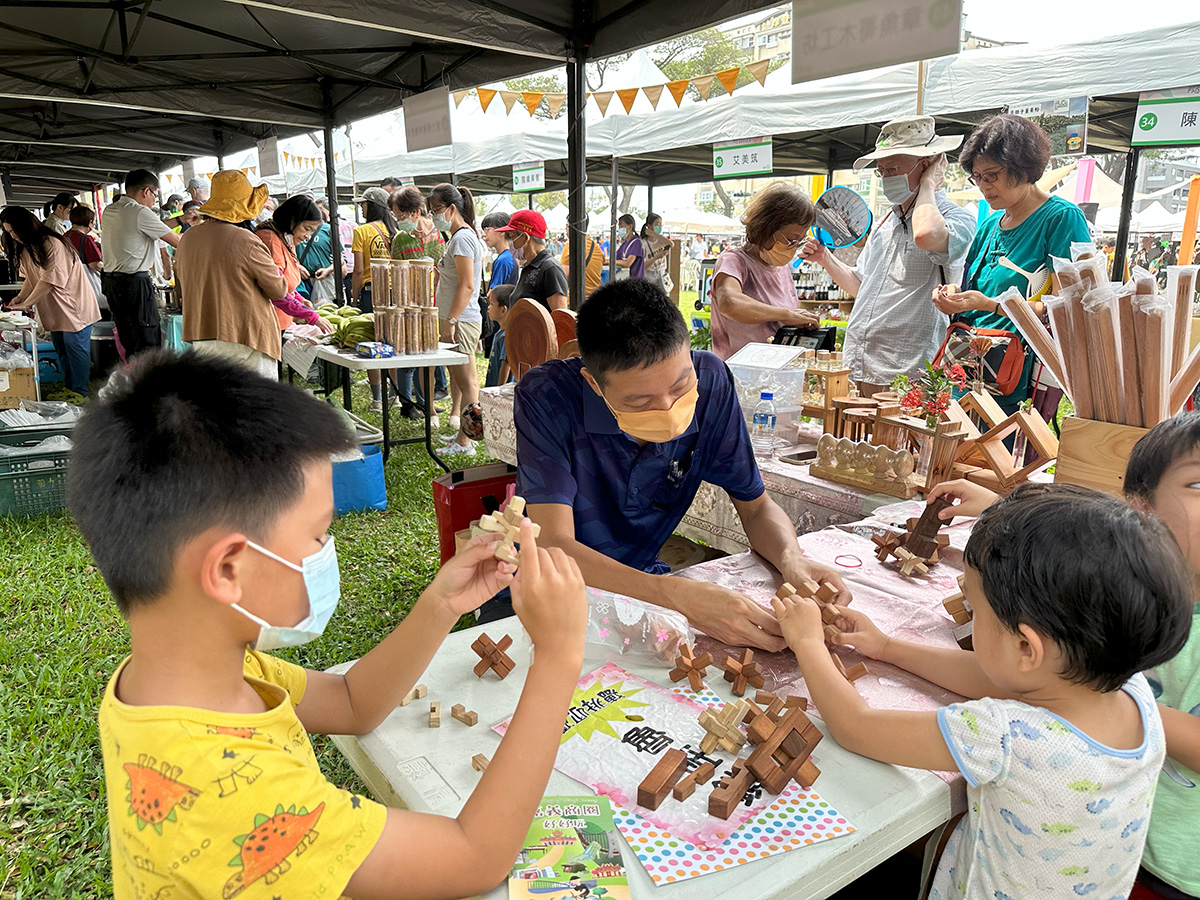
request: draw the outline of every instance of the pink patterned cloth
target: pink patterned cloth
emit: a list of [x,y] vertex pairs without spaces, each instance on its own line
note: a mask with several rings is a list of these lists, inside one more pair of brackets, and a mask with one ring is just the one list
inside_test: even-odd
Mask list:
[[293,291],[283,298],[270,301],[276,308],[295,319],[299,319],[310,325],[315,325],[319,320],[319,314],[305,303],[298,293]]

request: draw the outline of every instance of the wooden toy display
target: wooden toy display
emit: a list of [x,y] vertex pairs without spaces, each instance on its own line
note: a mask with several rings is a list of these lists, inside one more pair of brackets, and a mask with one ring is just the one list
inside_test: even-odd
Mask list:
[[824,432],[829,433],[835,432],[839,411],[834,405],[833,400],[849,396],[850,390],[850,370],[841,366],[841,354],[831,354],[827,351],[818,351],[815,366],[806,369],[802,412],[804,416],[821,419]]
[[489,669],[495,672],[501,680],[506,678],[515,667],[514,661],[504,652],[512,643],[512,637],[506,634],[498,643],[493,641],[487,634],[481,634],[471,645],[472,650],[481,657],[481,661],[475,665],[473,670],[477,677],[481,678]]
[[668,674],[672,682],[677,682],[687,678],[691,687],[692,691],[698,692],[706,688],[702,680],[708,666],[713,664],[713,659],[710,653],[705,653],[697,657],[693,655],[692,648],[684,643],[675,659],[676,667]]
[[876,446],[867,441],[854,442],[847,438],[837,439],[831,434],[825,434],[818,440],[816,461],[809,467],[810,474],[829,481],[863,488],[903,499],[911,499],[918,489],[912,477],[915,465],[913,455],[907,450],[893,450],[886,446]]

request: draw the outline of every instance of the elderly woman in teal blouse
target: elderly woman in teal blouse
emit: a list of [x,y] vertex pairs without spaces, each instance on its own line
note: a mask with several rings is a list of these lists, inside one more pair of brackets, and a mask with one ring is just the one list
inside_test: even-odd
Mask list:
[[[1089,226],[1081,209],[1065,199],[1047,194],[1037,184],[1050,159],[1050,144],[1042,129],[1023,117],[1004,114],[991,117],[979,125],[965,141],[958,160],[995,213],[980,224],[965,262],[963,286],[949,285],[936,292],[932,301],[939,310],[976,327],[1005,330],[1020,334],[1013,322],[1002,314],[996,299],[1011,286],[1021,291],[1039,317],[1044,313],[1040,298],[1050,287],[1031,297],[1026,277],[998,263],[1002,256],[1029,273],[1041,267],[1053,272],[1051,257],[1070,258],[1070,244],[1091,241]],[[1006,412],[1012,412],[1033,393],[1031,374],[1035,357],[1027,344],[1025,365],[1018,387],[1010,394],[995,399]]]

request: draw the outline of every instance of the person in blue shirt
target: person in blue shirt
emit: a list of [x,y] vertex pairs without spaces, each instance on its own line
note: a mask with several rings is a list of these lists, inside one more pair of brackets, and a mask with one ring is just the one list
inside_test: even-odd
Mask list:
[[507,232],[500,230],[509,224],[509,215],[503,212],[489,213],[481,220],[482,237],[486,246],[497,254],[492,263],[488,285],[489,289],[506,284],[516,284],[518,276],[518,269],[511,250]]
[[808,560],[798,546],[794,524],[765,493],[731,375],[723,360],[708,351],[691,351],[688,329],[676,305],[658,288],[638,278],[600,287],[578,311],[576,331],[581,357],[550,361],[523,375],[516,387],[514,414],[518,452],[517,493],[526,499],[528,515],[541,527],[541,545],[560,547],[577,561],[589,585],[683,612],[697,629],[731,644],[777,651],[785,647],[774,613],[746,596],[714,584],[662,577],[669,568],[656,557],[692,502],[702,481],[725,488],[738,512],[751,546],[790,582],[829,580],[841,591],[841,602],[850,598],[835,570]]

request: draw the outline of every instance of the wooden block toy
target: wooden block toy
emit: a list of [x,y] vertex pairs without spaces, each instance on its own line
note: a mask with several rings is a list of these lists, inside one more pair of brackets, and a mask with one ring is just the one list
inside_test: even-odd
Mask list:
[[710,653],[705,653],[695,657],[690,646],[684,644],[679,647],[679,653],[675,659],[676,666],[669,674],[671,682],[677,682],[687,678],[693,692],[699,692],[705,688],[702,678],[706,673],[706,668],[714,662]]
[[795,777],[796,781],[805,789],[810,788],[820,775],[820,771],[810,758],[802,764]]
[[904,543],[905,548],[914,555],[926,560],[935,557],[940,546],[945,546],[945,543],[939,544],[939,529],[950,522],[940,519],[940,513],[953,503],[952,498],[942,495],[927,505],[909,532],[908,536]]
[[715,776],[715,768],[712,762],[705,762],[692,772],[684,776],[675,786],[672,791],[673,798],[678,801],[682,801],[688,798],[694,792],[697,787],[708,783]]
[[775,727],[770,737],[753,751],[747,759],[747,768],[766,790],[774,794],[780,794],[790,781],[797,777],[799,770],[823,736],[803,710],[793,709]]
[[973,613],[966,601],[961,589],[943,600],[943,606],[953,619],[957,627],[972,621]]
[[687,755],[682,749],[670,748],[664,752],[658,762],[637,788],[637,803],[647,809],[656,810],[685,772],[687,763]]
[[900,569],[901,573],[906,576],[911,576],[914,572],[921,575],[928,574],[928,568],[923,560],[903,547],[899,547],[894,551],[896,558],[901,561]]
[[872,541],[877,547],[876,555],[880,562],[885,562],[889,558],[900,545],[902,540],[900,536],[890,532],[886,532],[883,534],[877,534],[872,536]]
[[399,706],[406,706],[418,699],[422,699],[427,696],[427,687],[423,684],[417,684],[400,702]]
[[836,587],[828,582],[822,582],[812,596],[819,602],[825,604],[830,604],[835,600],[839,593]]
[[832,624],[826,624],[824,628],[825,641],[830,644],[834,643],[836,638],[842,634],[841,630]]
[[483,754],[475,754],[472,758],[472,768],[482,773],[487,767],[490,761],[488,757]]
[[764,682],[759,664],[753,661],[754,651],[748,648],[743,650],[738,658],[727,656],[722,666],[725,671],[724,679],[732,683],[732,693],[736,696],[740,697],[744,695],[747,685],[762,689]]
[[807,698],[791,695],[785,699],[783,708],[786,710],[797,708],[806,711],[808,707],[808,703]]
[[796,588],[787,582],[784,582],[776,592],[774,595],[782,599],[795,595],[797,593]]
[[[495,545],[494,554],[497,559],[516,565],[520,561],[513,544],[519,539],[519,531],[525,512],[525,499],[515,495],[508,502],[503,510],[483,516],[471,525],[471,536],[482,534],[501,533],[505,537]],[[534,523],[532,527],[534,538],[540,537],[540,526]]]
[[494,671],[500,679],[504,679],[516,667],[511,658],[504,652],[512,643],[512,637],[506,634],[498,643],[494,641],[486,634],[482,634],[471,644],[471,648],[481,657],[481,661],[475,665],[473,670],[477,677],[481,678],[490,669]]
[[469,726],[477,725],[478,717],[476,711],[467,711],[463,704],[454,704],[451,709],[451,713],[452,717]]
[[430,704],[429,723],[429,728],[436,728],[440,727],[441,709],[441,702],[435,701]]
[[722,777],[709,796],[708,811],[709,815],[728,820],[734,810],[754,783],[754,777],[746,767],[746,760],[739,759],[734,762],[731,774]]
[[954,631],[954,637],[961,649],[973,651],[973,620],[956,627]]
[[859,663],[847,669],[837,655],[831,653],[831,656],[837,669],[848,682],[852,683],[860,677],[869,673],[865,663]]
[[771,704],[777,699],[777,695],[775,693],[763,690],[757,690],[755,697],[755,702],[759,704]]
[[747,711],[744,700],[737,703],[725,704],[719,711],[705,710],[700,714],[698,721],[707,733],[700,745],[703,753],[711,753],[719,746],[727,752],[734,754],[740,751],[746,739],[737,724]]
[[831,603],[825,603],[821,608],[822,621],[826,625],[836,625],[839,616]]

